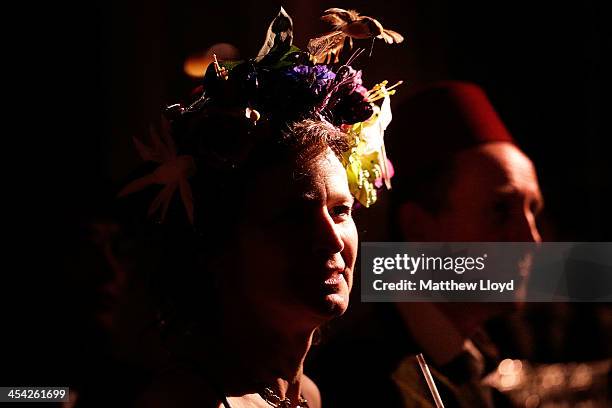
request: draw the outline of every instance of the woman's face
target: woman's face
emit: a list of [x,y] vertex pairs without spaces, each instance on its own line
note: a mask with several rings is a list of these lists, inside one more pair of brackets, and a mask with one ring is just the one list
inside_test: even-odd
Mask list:
[[343,313],[347,310],[357,251],[358,234],[351,213],[353,199],[349,190],[345,170],[333,152],[329,149],[301,170],[296,170],[287,165],[261,173],[254,181],[253,188],[247,197],[245,220],[239,231],[239,242],[233,255],[236,275],[230,278],[233,290],[241,293],[233,299],[247,302],[246,306],[260,316],[276,320],[282,324],[318,324],[332,317]]

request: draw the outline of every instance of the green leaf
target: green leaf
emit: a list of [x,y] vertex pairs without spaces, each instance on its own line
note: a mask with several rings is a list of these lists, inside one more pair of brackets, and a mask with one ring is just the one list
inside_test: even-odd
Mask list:
[[255,59],[256,62],[261,62],[265,59],[273,59],[274,56],[282,55],[291,47],[293,38],[293,24],[291,18],[281,6],[279,13],[271,23],[268,29],[264,43]]

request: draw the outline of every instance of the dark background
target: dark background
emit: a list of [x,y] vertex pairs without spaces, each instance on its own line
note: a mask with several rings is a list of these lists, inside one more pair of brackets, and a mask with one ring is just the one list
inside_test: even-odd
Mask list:
[[[328,7],[352,8],[379,19],[384,25],[404,34],[406,41],[400,45],[387,46],[377,40],[372,58],[362,57],[357,65],[364,69],[367,87],[383,79],[405,80],[405,89],[418,82],[445,79],[470,80],[484,87],[508,128],[536,165],[546,203],[544,240],[571,241],[611,241],[610,191],[612,187],[609,142],[608,99],[603,97],[611,71],[605,61],[611,49],[602,2],[586,1],[565,4],[523,1],[501,2],[467,2],[419,0],[377,2],[353,1],[287,1],[282,3],[295,22],[295,44],[304,48],[308,39],[327,29],[317,16]],[[241,57],[255,56],[262,42],[268,23],[277,12],[280,3],[269,1],[249,2],[245,1],[219,2],[154,0],[95,3],[85,6],[53,7],[53,19],[42,18],[51,27],[26,51],[37,58],[37,75],[29,81],[41,80],[39,92],[50,85],[57,96],[46,94],[53,113],[42,134],[32,134],[32,143],[41,138],[61,139],[61,145],[54,142],[48,147],[64,161],[66,198],[76,190],[95,188],[96,179],[119,183],[140,162],[131,144],[131,137],[147,135],[149,124],[158,122],[160,107],[175,102],[198,83],[183,74],[183,62],[187,56],[219,42],[233,43],[241,52]],[[392,103],[402,102],[401,88]],[[61,206],[72,206],[60,197]]]
[[[184,58],[221,41],[236,45],[244,58],[254,56],[260,48],[268,24],[278,11],[280,3],[268,1],[215,1],[142,0],[101,2],[22,4],[4,14],[9,23],[3,26],[4,51],[3,95],[5,100],[3,142],[3,201],[10,206],[4,213],[6,245],[5,287],[13,296],[4,297],[7,331],[17,334],[15,341],[26,351],[29,342],[49,341],[64,329],[65,320],[53,306],[58,301],[58,256],[72,250],[61,237],[66,232],[66,221],[97,206],[100,190],[117,188],[140,163],[130,138],[147,134],[149,125],[158,121],[161,106],[175,102],[197,84],[182,72]],[[364,14],[374,16],[386,26],[405,35],[405,43],[389,46],[376,42],[371,59],[362,57],[356,65],[364,69],[366,87],[384,80],[405,80],[405,89],[416,83],[442,79],[470,80],[484,87],[512,134],[535,163],[546,203],[543,239],[554,241],[612,241],[610,130],[608,98],[610,67],[606,60],[611,50],[604,1],[562,2],[413,0],[332,2],[291,0],[282,3],[294,20],[295,44],[304,48],[308,39],[328,29],[317,18],[328,7],[354,8]],[[362,227],[361,240],[376,240],[375,228]],[[392,103],[399,104],[406,93],[400,89]],[[63,357],[46,354],[44,358],[59,362]],[[12,353],[18,364],[23,363],[21,354]]]

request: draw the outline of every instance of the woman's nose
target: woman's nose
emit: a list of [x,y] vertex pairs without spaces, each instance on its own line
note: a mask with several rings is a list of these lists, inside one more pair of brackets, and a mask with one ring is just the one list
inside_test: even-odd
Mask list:
[[340,226],[336,224],[334,220],[329,213],[327,208],[323,207],[318,213],[313,225],[314,235],[314,249],[315,253],[326,255],[325,256],[342,252],[344,249],[344,242]]

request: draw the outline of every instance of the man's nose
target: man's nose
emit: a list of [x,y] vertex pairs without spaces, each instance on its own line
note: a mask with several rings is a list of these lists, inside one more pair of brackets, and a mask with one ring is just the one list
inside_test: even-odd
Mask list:
[[314,252],[325,256],[342,252],[344,249],[344,243],[340,228],[335,222],[329,213],[327,208],[325,207],[318,211],[314,221],[313,230],[314,234],[313,238],[314,242]]
[[521,242],[541,242],[542,240],[537,226],[535,213],[526,205],[519,214],[518,219],[513,227],[513,236],[508,241]]

